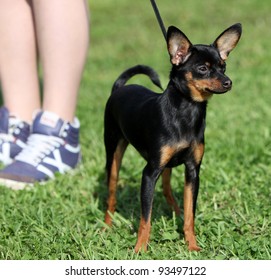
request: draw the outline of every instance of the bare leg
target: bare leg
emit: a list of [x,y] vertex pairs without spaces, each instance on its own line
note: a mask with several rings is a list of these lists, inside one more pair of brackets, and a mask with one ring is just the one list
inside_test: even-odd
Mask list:
[[36,28],[37,38],[42,66],[44,83],[44,92],[43,109],[56,113],[63,119],[68,121],[72,121],[75,113],[78,91],[88,49],[89,35],[89,31],[88,8],[85,0],[33,0],[33,8]]
[[24,121],[31,122],[33,111],[40,108],[39,93],[39,88],[37,72],[37,63],[35,34],[31,9],[31,2],[24,0],[0,0],[0,73],[4,104],[8,108],[10,112],[15,114]]

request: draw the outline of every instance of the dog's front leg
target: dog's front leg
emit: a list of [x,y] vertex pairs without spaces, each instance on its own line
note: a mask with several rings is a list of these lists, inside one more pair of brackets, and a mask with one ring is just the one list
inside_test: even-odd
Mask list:
[[151,219],[152,207],[155,185],[157,180],[162,171],[161,168],[156,168],[149,164],[147,164],[143,171],[141,187],[141,216],[139,228],[138,233],[138,237],[137,242],[135,247],[135,251],[138,252],[142,249],[147,252],[147,245],[149,241],[150,234],[151,228]]
[[191,251],[198,251],[201,249],[197,245],[195,233],[194,228],[194,223],[197,199],[199,187],[199,175],[200,165],[195,166],[193,163],[186,164],[185,175],[184,198],[184,226],[183,228],[186,242],[188,243],[188,249]]

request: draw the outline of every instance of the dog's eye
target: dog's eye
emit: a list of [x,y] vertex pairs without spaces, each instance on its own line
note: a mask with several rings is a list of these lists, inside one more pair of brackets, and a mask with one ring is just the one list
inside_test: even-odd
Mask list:
[[209,69],[208,69],[207,65],[202,65],[198,67],[197,70],[200,74],[206,74],[207,73]]

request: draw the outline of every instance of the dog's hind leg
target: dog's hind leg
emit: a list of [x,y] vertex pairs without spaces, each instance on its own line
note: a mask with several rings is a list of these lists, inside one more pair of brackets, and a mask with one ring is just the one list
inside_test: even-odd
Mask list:
[[[112,222],[112,219],[109,213],[113,214],[115,210],[116,202],[116,193],[119,171],[123,155],[127,147],[128,143],[125,139],[121,138],[112,143],[112,138],[108,143],[108,139],[105,139],[106,151],[106,158],[107,156],[106,165],[107,177],[108,193],[107,206],[107,210],[105,214],[105,223],[110,226],[111,226]],[[116,143],[114,146],[114,142]]]
[[172,189],[170,181],[171,177],[172,169],[170,168],[165,168],[162,174],[162,179],[163,193],[166,199],[168,204],[170,205],[175,212],[178,217],[180,214],[180,209],[172,193]]

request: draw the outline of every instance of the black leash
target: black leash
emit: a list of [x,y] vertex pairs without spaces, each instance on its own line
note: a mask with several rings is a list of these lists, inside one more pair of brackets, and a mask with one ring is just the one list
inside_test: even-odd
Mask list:
[[155,1],[156,0],[150,0],[155,13],[157,19],[160,27],[164,36],[165,40],[167,40],[167,34],[163,21],[161,17]]

